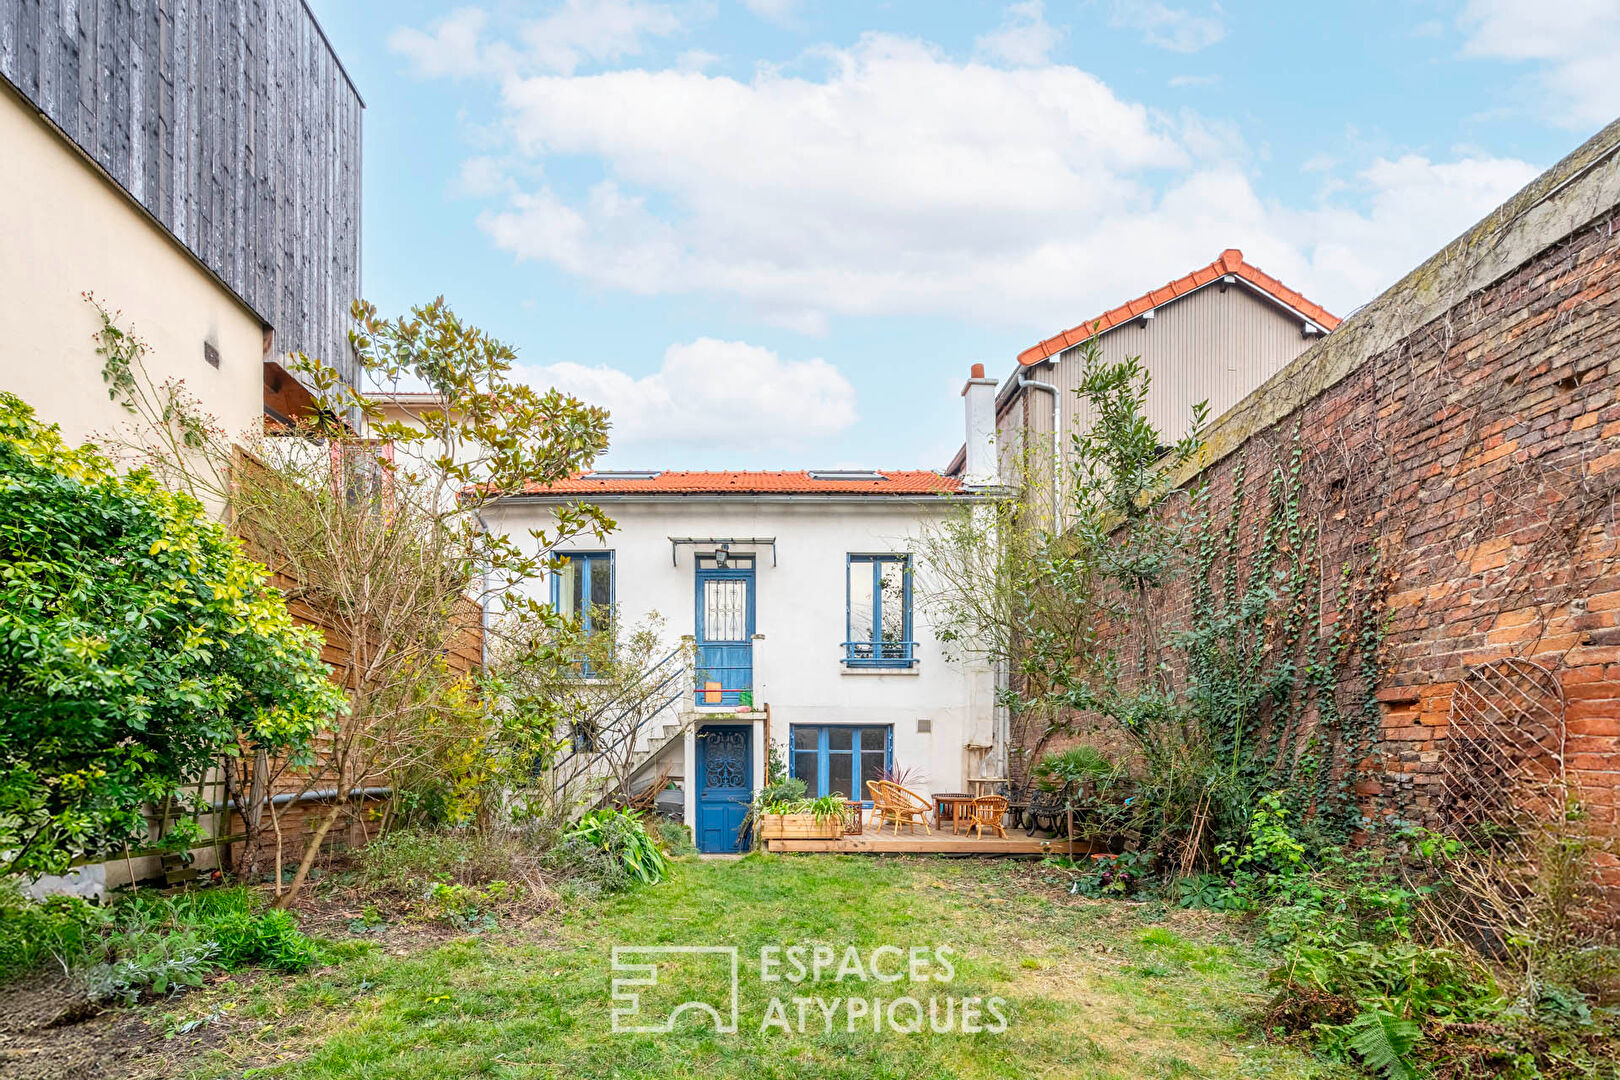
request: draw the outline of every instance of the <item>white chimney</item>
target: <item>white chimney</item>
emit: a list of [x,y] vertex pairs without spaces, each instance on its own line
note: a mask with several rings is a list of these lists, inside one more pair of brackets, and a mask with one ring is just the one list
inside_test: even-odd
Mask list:
[[972,365],[971,375],[962,392],[965,408],[965,450],[962,483],[969,487],[991,486],[1000,483],[995,410],[997,380],[986,378],[984,364]]

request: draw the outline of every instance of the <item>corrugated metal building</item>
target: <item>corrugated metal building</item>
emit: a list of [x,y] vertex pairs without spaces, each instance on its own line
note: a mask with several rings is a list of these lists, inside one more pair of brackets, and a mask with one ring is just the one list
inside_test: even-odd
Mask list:
[[[1026,349],[996,394],[997,438],[1004,483],[1019,483],[1021,468],[1034,471],[1044,487],[1054,460],[1066,460],[1071,436],[1088,425],[1084,403],[1077,393],[1086,343],[1094,337],[1105,361],[1115,362],[1138,355],[1152,377],[1146,415],[1168,442],[1187,430],[1195,404],[1206,401],[1213,421],[1339,323],[1333,315],[1244,260],[1241,252],[1230,248],[1212,263]],[[965,461],[965,447],[946,471],[959,476]]]

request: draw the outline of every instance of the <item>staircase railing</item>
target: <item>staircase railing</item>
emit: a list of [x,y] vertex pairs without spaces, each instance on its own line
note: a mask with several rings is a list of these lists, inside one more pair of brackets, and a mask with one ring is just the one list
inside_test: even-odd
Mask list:
[[681,649],[677,648],[611,697],[576,726],[599,732],[599,740],[588,747],[572,749],[551,765],[553,799],[582,777],[589,776],[601,762],[617,760],[612,756],[625,752],[626,742],[630,743],[629,753],[634,753],[634,743],[651,723],[681,701],[685,692],[686,666]]

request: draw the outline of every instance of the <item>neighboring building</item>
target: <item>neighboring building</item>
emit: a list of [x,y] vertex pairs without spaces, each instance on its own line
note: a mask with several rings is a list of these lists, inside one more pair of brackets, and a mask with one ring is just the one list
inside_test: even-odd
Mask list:
[[203,0],[181,6],[118,0],[79,4],[0,0],[0,324],[7,334],[0,358],[0,388],[18,394],[73,442],[116,429],[125,417],[109,398],[89,339],[99,324],[81,294],[92,293],[152,346],[147,368],[156,379],[182,380],[232,435],[307,404],[307,396],[278,361],[292,351],[309,352],[352,376],[347,307],[360,294],[361,99],[307,9],[297,0],[268,0],[250,5]]
[[[1079,358],[1088,340],[1095,336],[1104,359],[1113,362],[1139,355],[1152,377],[1146,415],[1167,440],[1180,437],[1197,403],[1206,401],[1213,421],[1338,324],[1338,318],[1247,262],[1239,250],[1229,249],[1212,263],[1024,350],[996,395],[996,423],[1000,479],[1008,483],[1031,482],[1048,491],[1053,464],[1068,458],[1070,437],[1086,426],[1084,403],[1077,394],[1082,365]],[[945,471],[953,477],[969,474],[966,445]],[[1016,474],[1027,468],[1037,474],[1033,480]],[[1027,454],[1027,466],[1014,461],[1021,451]]]
[[612,606],[629,625],[656,611],[665,621],[671,654],[683,657],[678,692],[663,715],[642,717],[640,774],[649,776],[667,761],[682,790],[682,811],[703,851],[735,851],[745,805],[765,779],[768,740],[814,794],[867,799],[865,783],[891,769],[906,770],[918,791],[961,791],[992,751],[992,684],[983,666],[947,661],[923,611],[914,603],[909,545],[921,523],[942,516],[959,500],[983,498],[936,472],[597,472],[502,500],[484,513],[491,527],[521,537],[561,503],[583,500],[602,507],[618,524],[606,543],[557,550],[562,566],[537,588],[562,611],[583,616]]
[[[90,293],[151,347],[144,364],[153,381],[180,380],[232,437],[309,408],[311,397],[280,361],[292,351],[318,356],[352,380],[355,362],[347,339],[350,303],[360,295],[361,99],[310,13],[299,0],[161,2],[0,0],[0,389],[19,395],[72,444],[118,431],[129,419],[108,394],[91,338],[101,324],[83,294]],[[133,876],[145,880],[162,872],[158,858],[135,856],[35,884],[39,892],[68,888],[93,894]],[[203,850],[196,865],[209,865],[214,854]]]

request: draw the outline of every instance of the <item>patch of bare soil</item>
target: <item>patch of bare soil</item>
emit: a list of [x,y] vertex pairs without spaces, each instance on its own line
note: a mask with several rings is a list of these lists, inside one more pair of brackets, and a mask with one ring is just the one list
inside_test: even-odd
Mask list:
[[79,986],[57,973],[31,977],[0,989],[0,1078],[7,1080],[143,1080],[169,1077],[175,1072],[176,1048],[166,1042],[136,1015],[124,1010],[103,1010],[88,1001]]

